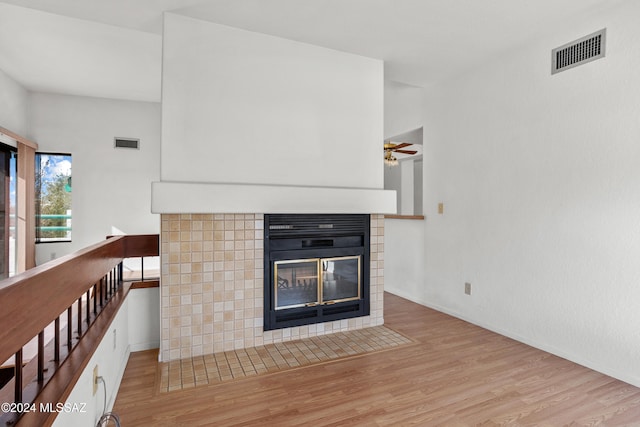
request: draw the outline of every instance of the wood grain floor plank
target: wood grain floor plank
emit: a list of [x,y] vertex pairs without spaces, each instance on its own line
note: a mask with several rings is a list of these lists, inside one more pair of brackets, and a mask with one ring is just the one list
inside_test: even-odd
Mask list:
[[448,426],[640,426],[640,389],[570,362],[470,324],[389,294],[385,294],[385,325],[415,340],[417,344],[386,351],[218,384],[159,394],[157,351],[131,354],[114,408],[125,426],[300,426]]

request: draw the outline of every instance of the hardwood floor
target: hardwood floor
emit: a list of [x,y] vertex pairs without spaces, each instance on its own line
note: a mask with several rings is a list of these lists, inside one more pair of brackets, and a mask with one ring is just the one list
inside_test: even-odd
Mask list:
[[311,426],[410,425],[439,426],[640,426],[640,389],[536,349],[387,293],[385,297],[385,325],[418,341],[417,345],[271,374],[261,375],[226,383],[158,394],[156,351],[134,353],[129,360],[114,409],[119,415],[123,426],[252,426],[257,425],[280,426],[307,425]]

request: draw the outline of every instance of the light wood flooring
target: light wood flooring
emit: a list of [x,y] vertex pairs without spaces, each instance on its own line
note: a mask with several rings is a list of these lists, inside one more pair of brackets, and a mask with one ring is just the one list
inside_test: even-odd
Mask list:
[[129,360],[114,408],[124,426],[347,426],[406,425],[443,426],[640,426],[640,389],[544,352],[443,314],[385,293],[385,325],[418,342],[400,348],[327,362],[291,370],[254,376],[230,382],[159,394],[159,368],[156,351],[134,353]]

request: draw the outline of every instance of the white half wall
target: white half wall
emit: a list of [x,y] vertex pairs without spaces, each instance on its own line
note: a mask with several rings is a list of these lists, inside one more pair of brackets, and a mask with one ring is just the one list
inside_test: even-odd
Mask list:
[[27,106],[28,94],[27,90],[1,70],[0,71],[0,126],[24,137],[27,137]]
[[128,323],[129,344],[131,352],[142,351],[160,347],[160,296],[159,288],[143,288],[130,290],[127,299],[129,304]]
[[[103,412],[109,412],[113,407],[130,353],[159,347],[159,288],[131,289],[127,297],[87,365],[66,401],[60,403],[84,405],[84,412],[61,412],[56,418],[52,426],[71,427],[84,427],[95,426]],[[93,368],[98,365],[98,375],[104,377],[105,385],[100,383],[94,396],[93,391]],[[105,406],[105,389],[106,391],[106,409]]]
[[424,271],[425,255],[425,220],[385,218],[384,269],[384,275],[385,291],[398,295],[416,302],[424,304],[423,295],[425,287]]
[[161,181],[259,184],[383,189],[383,175],[381,145],[383,138],[383,61],[358,56],[298,42],[165,13],[163,63],[162,162]]
[[[640,228],[637,223],[640,211],[640,72],[640,26],[636,23],[640,12],[639,2],[625,1],[600,11],[597,16],[578,17],[561,29],[546,29],[549,35],[429,91],[425,99],[425,214],[430,217],[426,224],[426,288],[416,291],[417,300],[628,382],[640,387],[640,311],[637,306],[640,299]],[[606,58],[551,76],[550,71],[550,50],[602,28],[607,27]],[[464,282],[472,283],[472,295],[464,295]],[[444,215],[436,215],[437,203],[443,201]]]
[[[73,181],[72,200],[73,206],[72,243],[42,243],[37,245],[36,256],[38,264],[83,248],[104,239],[106,235],[114,234],[114,227],[129,234],[159,233],[160,219],[151,213],[151,182],[160,179],[160,104],[40,93],[34,93],[30,96],[29,119],[29,136],[39,143],[39,151],[71,153]],[[140,149],[114,149],[114,137],[140,138]]]

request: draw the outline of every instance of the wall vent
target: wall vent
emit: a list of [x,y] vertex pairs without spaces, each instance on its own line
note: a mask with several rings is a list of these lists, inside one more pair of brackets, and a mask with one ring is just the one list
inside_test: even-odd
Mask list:
[[117,137],[113,139],[115,140],[114,147],[116,148],[137,149],[139,149],[139,139],[129,138],[119,138]]
[[583,37],[552,50],[552,74],[553,74],[605,57],[606,28]]

